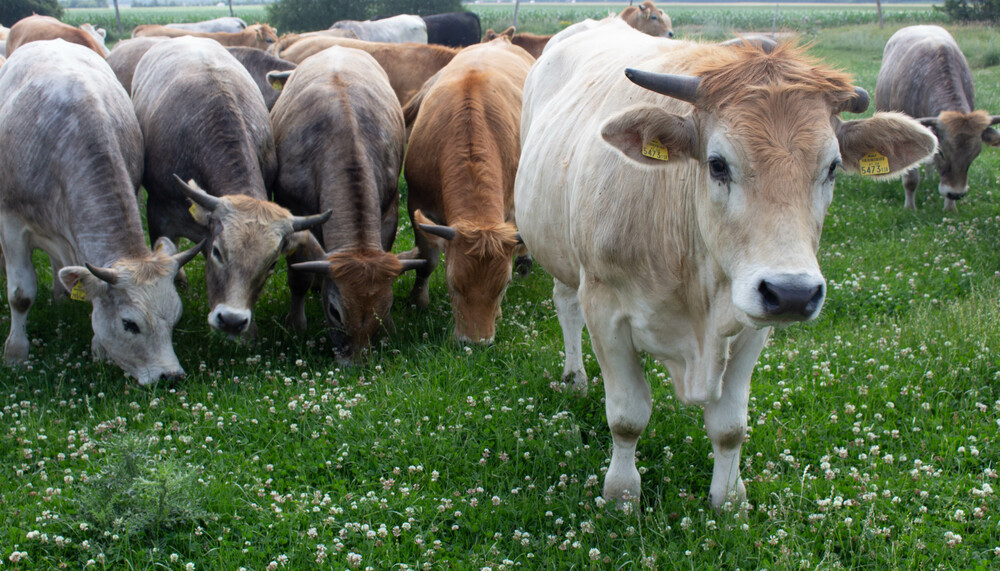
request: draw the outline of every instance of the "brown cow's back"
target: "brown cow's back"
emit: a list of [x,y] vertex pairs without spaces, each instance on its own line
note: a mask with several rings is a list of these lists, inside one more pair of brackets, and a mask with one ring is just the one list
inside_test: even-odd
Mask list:
[[12,26],[7,40],[6,49],[8,58],[18,47],[33,41],[60,39],[86,47],[105,58],[102,47],[91,35],[78,28],[65,24],[54,18],[48,16],[32,15],[21,20]]
[[231,47],[245,46],[266,50],[269,46],[274,44],[278,39],[275,30],[266,24],[254,24],[238,33],[217,32],[211,33],[170,27],[158,25],[139,25],[132,32],[132,38],[156,36],[174,37],[191,36],[215,40],[224,46]]
[[313,36],[302,39],[279,53],[281,58],[294,63],[298,63],[310,56],[333,46],[339,46],[359,49],[368,53],[374,57],[387,73],[392,87],[402,105],[406,104],[409,100],[421,87],[425,81],[450,62],[460,50],[443,46],[414,43],[395,43],[371,42],[353,39],[324,36]]

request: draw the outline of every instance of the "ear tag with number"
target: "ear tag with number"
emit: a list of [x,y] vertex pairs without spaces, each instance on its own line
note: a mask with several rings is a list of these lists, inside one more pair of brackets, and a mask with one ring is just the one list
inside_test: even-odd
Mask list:
[[78,281],[70,291],[70,299],[77,301],[86,301],[86,293],[83,288],[81,281]]
[[859,165],[860,167],[860,174],[864,176],[872,176],[890,174],[888,158],[876,151],[871,151],[860,159]]
[[654,138],[646,142],[642,147],[641,154],[646,157],[656,160],[665,161],[669,160],[668,148],[662,144],[659,140]]

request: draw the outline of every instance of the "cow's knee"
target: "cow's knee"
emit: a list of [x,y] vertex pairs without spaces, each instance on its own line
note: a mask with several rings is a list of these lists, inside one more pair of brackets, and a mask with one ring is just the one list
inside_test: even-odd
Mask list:
[[22,314],[27,313],[33,304],[34,296],[30,295],[18,286],[10,295],[9,303],[12,309],[17,312]]

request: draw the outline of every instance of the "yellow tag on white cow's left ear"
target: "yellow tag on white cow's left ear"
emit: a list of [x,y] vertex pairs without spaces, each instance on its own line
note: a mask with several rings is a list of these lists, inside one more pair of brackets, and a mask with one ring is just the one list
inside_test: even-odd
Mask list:
[[78,281],[70,291],[70,299],[77,301],[86,301],[86,293],[83,288],[82,282]]
[[274,90],[281,91],[283,88],[283,82],[275,80],[276,81],[273,81],[271,85]]
[[659,140],[654,138],[646,142],[642,147],[641,154],[646,157],[656,160],[665,161],[669,160],[668,148],[662,144]]
[[860,159],[859,165],[860,169],[860,174],[864,176],[872,176],[889,174],[890,171],[888,158],[876,151],[871,151]]

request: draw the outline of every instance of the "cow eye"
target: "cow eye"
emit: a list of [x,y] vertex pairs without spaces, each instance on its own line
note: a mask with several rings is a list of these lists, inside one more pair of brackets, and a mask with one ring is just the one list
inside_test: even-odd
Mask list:
[[835,159],[831,164],[828,171],[828,180],[834,180],[836,177],[836,170],[841,164],[840,159]]
[[277,260],[275,260],[270,266],[268,270],[269,273],[274,273],[277,264]]
[[224,262],[223,261],[222,255],[221,251],[218,246],[213,246],[212,255],[215,260],[220,263]]
[[125,331],[132,334],[139,334],[140,330],[139,326],[133,321],[128,319],[122,319],[122,324]]
[[711,177],[716,181],[726,183],[730,181],[730,173],[727,162],[720,157],[713,157],[709,159],[709,164],[708,164]]

